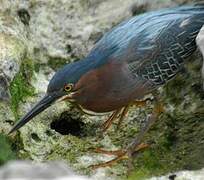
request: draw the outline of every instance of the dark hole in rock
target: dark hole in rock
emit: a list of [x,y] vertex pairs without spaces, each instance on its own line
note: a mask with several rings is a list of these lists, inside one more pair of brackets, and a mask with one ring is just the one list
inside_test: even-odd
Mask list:
[[71,53],[72,52],[72,48],[70,44],[68,44],[67,43],[66,48],[67,53]]
[[14,70],[13,69],[13,65],[10,65],[9,68],[10,71]]
[[13,120],[7,119],[9,120],[5,120],[5,122],[10,124],[13,125],[14,125],[14,124]]
[[53,134],[54,133],[50,130],[48,130],[45,132],[47,136],[52,136]]
[[38,142],[42,141],[41,140],[37,134],[35,133],[31,133],[31,137],[34,141]]
[[175,180],[176,177],[178,177],[174,174],[169,176],[169,180]]
[[20,19],[23,24],[28,26],[29,24],[30,19],[30,15],[28,11],[29,10],[23,9],[19,9],[17,12],[18,15]]
[[68,135],[70,134],[74,136],[79,136],[80,138],[83,134],[83,128],[85,125],[84,123],[79,120],[81,119],[73,119],[69,113],[67,112],[65,112],[61,114],[60,118],[52,122],[50,126],[51,126],[51,130],[52,129],[59,133],[63,135]]

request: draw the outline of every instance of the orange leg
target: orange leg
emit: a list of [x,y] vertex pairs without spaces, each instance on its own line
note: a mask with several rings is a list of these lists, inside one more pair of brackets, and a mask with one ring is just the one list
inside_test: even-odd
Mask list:
[[151,100],[149,99],[144,99],[146,100],[139,101],[135,101],[131,103],[127,106],[124,107],[120,116],[119,119],[117,127],[117,129],[119,129],[124,119],[128,113],[128,111],[131,105],[132,107],[133,105],[138,107],[142,107],[146,106],[148,100]]
[[111,166],[121,160],[128,159],[128,158],[130,159],[135,153],[140,151],[148,147],[148,145],[141,143],[144,137],[144,136],[150,128],[155,122],[158,117],[163,111],[163,107],[160,103],[156,103],[156,104],[151,115],[147,120],[145,125],[139,133],[138,135],[126,149],[126,150],[108,151],[100,149],[97,149],[96,152],[105,154],[110,155],[114,155],[117,157],[110,161],[90,166],[94,169],[98,169],[96,168]]
[[128,112],[130,105],[129,105],[125,107],[124,107],[120,116],[119,119],[117,126],[117,130],[118,129],[120,128],[123,121],[128,113]]
[[135,101],[126,106],[115,111],[114,111],[108,119],[108,120],[105,121],[105,123],[103,123],[102,128],[103,128],[103,132],[107,131],[107,130],[116,119],[118,119],[118,123],[117,128],[118,130],[121,125],[124,119],[128,112],[130,106],[133,105],[140,107],[141,107],[145,106],[148,99],[146,100],[140,101]]
[[110,151],[99,148],[98,148],[93,152],[97,153],[106,154],[107,155],[111,155],[120,156],[124,154],[124,152],[125,151],[121,150]]
[[94,165],[88,166],[94,170],[102,167],[109,167],[113,165],[119,161],[126,159],[128,159],[128,155],[127,157],[125,153],[124,155],[119,156],[116,158],[112,160],[108,161],[107,162]]
[[111,125],[116,118],[117,120],[117,116],[120,114],[121,110],[122,109],[117,109],[119,110],[114,111],[108,119],[108,120],[105,121],[102,126],[103,132],[105,132]]

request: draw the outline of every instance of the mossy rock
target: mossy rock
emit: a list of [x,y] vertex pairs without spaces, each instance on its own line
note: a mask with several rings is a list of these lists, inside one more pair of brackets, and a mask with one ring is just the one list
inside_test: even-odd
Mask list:
[[197,56],[192,58],[192,60],[185,65],[186,67],[184,72],[179,75],[162,89],[161,93],[162,101],[166,110],[163,115],[161,115],[159,119],[151,129],[146,136],[145,141],[151,144],[150,148],[139,155],[135,160],[135,171],[129,179],[144,179],[153,176],[165,175],[165,174],[181,170],[196,170],[204,167],[204,110],[203,105],[204,93],[202,90],[200,69],[202,60]]
[[24,101],[27,97],[32,96],[34,95],[34,91],[35,91],[30,82],[34,72],[34,66],[32,60],[28,59],[27,59],[25,60],[24,60],[20,68],[20,70],[18,74],[16,75],[11,83],[10,87],[11,99],[11,107],[16,119],[19,119],[18,112],[19,103]]
[[8,138],[8,137],[2,134],[0,134],[0,148],[1,146],[0,151],[0,165],[4,164],[5,163],[10,160],[16,159],[16,155],[13,151],[12,149],[11,142]]

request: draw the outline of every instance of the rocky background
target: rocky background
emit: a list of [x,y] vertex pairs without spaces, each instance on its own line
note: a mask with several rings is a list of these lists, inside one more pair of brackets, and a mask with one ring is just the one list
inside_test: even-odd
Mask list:
[[[112,150],[124,147],[135,137],[147,116],[151,112],[152,104],[144,108],[133,107],[120,129],[116,131],[116,123],[101,137],[100,126],[107,116],[88,116],[83,114],[70,104],[62,102],[51,107],[25,126],[18,132],[10,136],[7,135],[12,125],[44,95],[48,82],[56,70],[67,63],[79,60],[87,54],[94,44],[104,33],[123,20],[135,15],[152,10],[188,3],[192,1],[179,0],[89,0],[0,0],[0,119],[0,165],[12,159],[24,159],[39,162],[54,160],[62,160],[78,173],[103,179],[112,179],[127,178],[127,162],[124,161],[110,168],[102,168],[94,171],[87,167],[92,164],[109,160],[114,157],[93,153],[96,147],[101,147]],[[159,90],[165,110],[144,140],[152,146],[148,149],[140,153],[134,161],[134,169],[128,179],[144,179],[148,177],[157,176],[181,170],[196,170],[204,167],[204,94],[201,75],[202,59],[198,50],[194,55],[185,65],[185,69],[173,80]]]

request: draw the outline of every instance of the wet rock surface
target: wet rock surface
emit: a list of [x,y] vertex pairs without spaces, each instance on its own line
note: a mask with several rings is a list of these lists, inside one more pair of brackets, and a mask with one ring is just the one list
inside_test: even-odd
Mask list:
[[3,100],[9,100],[9,93],[8,89],[11,82],[14,78],[14,77],[18,72],[20,68],[20,66],[24,58],[25,58],[26,50],[25,40],[22,33],[24,33],[23,30],[18,20],[9,16],[5,15],[4,15],[0,13],[0,50],[1,48],[0,55],[0,99]]
[[[0,168],[0,178],[5,180],[18,179],[26,180],[39,179],[46,180],[44,179],[67,180],[102,180],[102,178],[94,175],[92,176],[82,176],[75,173],[66,163],[58,161],[55,161],[47,163],[36,163],[34,164],[30,161],[11,161],[5,165]],[[145,180],[198,180],[202,180],[204,175],[204,170],[202,169],[203,170],[191,171],[187,171],[175,172],[175,173],[160,177],[155,177]]]
[[[109,29],[123,20],[143,12],[184,3],[184,1],[157,0],[151,1],[116,0],[110,1],[86,0],[32,1],[18,0],[14,1],[0,0],[0,63],[0,100],[0,132],[6,134],[14,123],[28,111],[46,92],[47,85],[54,72],[66,63],[83,59],[96,41]],[[54,105],[31,121],[18,132],[9,137],[13,149],[16,153],[18,158],[33,160],[37,162],[62,159],[74,169],[84,174],[92,174],[96,177],[111,178],[127,177],[127,162],[125,161],[110,168],[103,168],[93,171],[87,166],[109,160],[114,157],[94,153],[95,147],[102,147],[109,150],[120,149],[127,146],[136,135],[152,110],[153,102],[149,102],[147,107],[140,108],[133,106],[127,117],[118,131],[116,122],[103,136],[100,128],[109,115],[99,116],[91,116],[85,115],[69,103],[62,102]],[[184,72],[159,90],[165,111],[160,117],[155,125],[145,137],[145,142],[151,145],[149,149],[140,153],[134,162],[134,169],[130,179],[149,177],[186,169],[201,169],[204,165],[204,146],[203,142],[204,132],[204,113],[203,104],[204,96],[202,86],[201,69],[203,61],[199,51],[186,63]],[[202,43],[202,36],[200,42]]]
[[204,169],[200,169],[202,170],[192,171],[183,171],[174,173],[170,175],[159,177],[150,178],[150,180],[202,180],[204,176]]
[[22,179],[26,180],[37,179],[53,179],[57,180],[61,179],[74,180],[84,180],[89,179],[82,176],[77,175],[72,171],[70,167],[68,167],[65,163],[61,162],[57,162],[43,163],[33,164],[32,162],[28,161],[13,161],[0,168],[0,179],[8,180],[13,179]]

